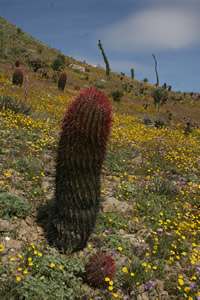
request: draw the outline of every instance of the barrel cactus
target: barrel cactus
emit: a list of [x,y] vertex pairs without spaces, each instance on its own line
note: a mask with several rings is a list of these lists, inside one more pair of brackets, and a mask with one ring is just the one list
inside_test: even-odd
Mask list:
[[13,79],[12,81],[13,85],[17,85],[21,86],[23,82],[23,72],[21,67],[16,67],[13,73]]
[[20,63],[20,61],[18,60],[15,61],[15,66],[18,67],[19,67]]
[[79,93],[70,106],[64,118],[57,153],[55,194],[49,219],[48,236],[49,242],[59,249],[65,250],[70,247],[76,250],[84,248],[95,224],[100,204],[100,174],[106,151],[106,148],[111,128],[112,116],[112,112],[111,105],[104,93],[94,88],[87,88]]
[[[90,258],[85,267],[85,279],[88,284],[94,287],[99,287],[103,286],[104,287],[108,285],[110,280],[112,281],[114,277],[116,272],[116,268],[115,261],[109,256],[105,254],[101,253],[97,253],[91,257]],[[109,280],[104,280],[107,279]]]
[[63,92],[66,84],[67,77],[67,73],[66,72],[62,72],[59,77],[58,84],[58,89],[63,90]]

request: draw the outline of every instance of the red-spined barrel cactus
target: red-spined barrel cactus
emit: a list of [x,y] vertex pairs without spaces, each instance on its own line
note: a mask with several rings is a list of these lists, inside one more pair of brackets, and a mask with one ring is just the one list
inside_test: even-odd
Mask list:
[[66,72],[62,72],[59,77],[58,84],[58,89],[65,91],[64,90],[66,84],[67,78],[67,73]]
[[19,67],[20,63],[20,61],[18,60],[15,61],[15,66],[18,67]]
[[23,72],[21,67],[16,67],[13,74],[13,82],[12,80],[13,85],[17,85],[21,86],[23,82]]
[[[104,286],[104,287],[108,285],[110,280],[113,280],[114,277],[116,272],[116,266],[114,261],[111,257],[107,255],[102,253],[98,253],[90,258],[85,268],[85,279],[87,283],[94,287],[99,287]],[[104,278],[109,278],[109,280],[104,280],[106,279]]]
[[77,250],[84,248],[95,224],[96,219],[100,204],[100,173],[106,150],[109,134],[111,129],[112,115],[111,105],[104,93],[94,88],[87,88],[78,95],[70,106],[64,118],[60,139],[57,152],[56,179],[55,199],[54,199],[49,223],[48,238],[50,243],[63,250],[70,248]]

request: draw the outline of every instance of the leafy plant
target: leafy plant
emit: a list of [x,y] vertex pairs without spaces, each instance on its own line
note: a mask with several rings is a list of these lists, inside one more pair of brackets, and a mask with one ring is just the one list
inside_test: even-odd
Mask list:
[[3,299],[9,300],[12,299],[51,299],[49,300],[58,299],[63,300],[70,299],[68,300],[80,299],[86,293],[86,289],[82,285],[82,280],[81,275],[84,270],[84,262],[77,258],[67,258],[61,255],[54,249],[43,250],[41,247],[37,247],[32,244],[24,249],[23,254],[23,261],[18,260],[17,264],[11,267],[25,270],[25,273],[17,271],[18,282],[13,274],[12,274],[0,283],[0,290],[3,294]]
[[54,71],[63,70],[65,66],[65,56],[60,54],[59,54],[56,59],[55,58],[51,65],[51,67]]
[[147,126],[152,124],[154,122],[149,118],[147,117],[143,119],[144,124],[147,125]]
[[166,121],[161,119],[158,119],[154,121],[154,124],[156,128],[165,127],[163,126],[168,126],[168,123]]
[[168,95],[167,91],[161,88],[157,88],[152,92],[152,96],[154,100],[154,104],[156,108],[158,108],[166,103],[168,99]]
[[123,92],[118,90],[116,91],[112,91],[111,94],[112,97],[115,102],[119,102],[120,101],[122,96],[123,96]]
[[19,99],[16,99],[10,96],[6,95],[2,95],[0,98],[0,109],[11,110],[15,112],[16,114],[20,114],[20,113],[25,115],[29,115],[30,113],[31,108],[30,105],[29,105],[23,101]]
[[20,197],[17,195],[6,192],[0,192],[0,218],[7,219],[8,219],[15,216],[20,217],[25,217],[29,214],[29,210],[30,208],[28,203],[24,198]]
[[101,89],[105,89],[106,88],[105,84],[104,84],[100,82],[96,82],[95,85],[95,87]]
[[48,68],[48,67],[47,63],[39,58],[33,59],[28,58],[27,61],[27,62],[34,72],[36,72],[40,69],[44,69]]

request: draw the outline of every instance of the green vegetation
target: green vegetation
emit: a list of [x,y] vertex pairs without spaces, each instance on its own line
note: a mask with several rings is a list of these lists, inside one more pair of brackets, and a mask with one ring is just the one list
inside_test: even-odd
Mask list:
[[22,197],[6,192],[0,192],[0,218],[7,219],[11,218],[12,217],[20,217],[22,218],[28,215],[29,211],[29,205],[27,201]]

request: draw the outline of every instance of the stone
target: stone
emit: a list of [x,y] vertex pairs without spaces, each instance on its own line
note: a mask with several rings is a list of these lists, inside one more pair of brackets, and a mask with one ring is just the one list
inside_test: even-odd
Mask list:
[[141,229],[139,230],[138,230],[136,234],[134,235],[139,238],[143,238],[148,231],[147,229]]
[[21,238],[23,237],[21,236],[25,236],[27,232],[27,231],[28,230],[21,228],[18,233],[18,237]]
[[140,295],[138,295],[137,298],[137,300],[142,300],[142,296]]
[[80,66],[75,64],[70,64],[69,67],[75,70],[77,70],[81,72],[85,72],[85,67]]
[[37,232],[39,235],[43,235],[44,232],[42,227],[37,226],[36,228]]
[[7,220],[0,219],[0,232],[6,232],[10,231],[11,223]]
[[167,291],[162,292],[164,293],[159,294],[159,300],[170,300],[170,297]]
[[30,226],[33,225],[33,221],[31,217],[29,216],[28,215],[25,219],[26,224]]
[[22,244],[21,241],[10,239],[11,240],[7,241],[6,246],[8,248],[12,248],[17,249],[21,248]]
[[149,292],[146,292],[142,294],[142,300],[149,300],[148,293]]
[[137,156],[139,157],[134,157],[136,158],[132,159],[132,163],[136,165],[137,165],[141,164],[143,160],[142,157],[143,156]]
[[23,235],[21,239],[23,242],[27,242],[27,238],[24,236]]
[[37,233],[32,232],[31,234],[30,234],[32,239],[35,241],[39,238],[38,237]]
[[146,285],[142,284],[138,286],[137,291],[140,295],[141,294],[144,293],[144,286]]
[[160,293],[164,291],[164,289],[165,285],[163,281],[159,280],[156,280],[155,282],[156,290]]
[[123,202],[118,200],[114,197],[107,196],[105,202],[103,204],[103,211],[106,212],[111,212],[109,211],[117,212],[121,212],[123,210],[125,212],[131,209],[131,207],[128,203],[123,201]]

